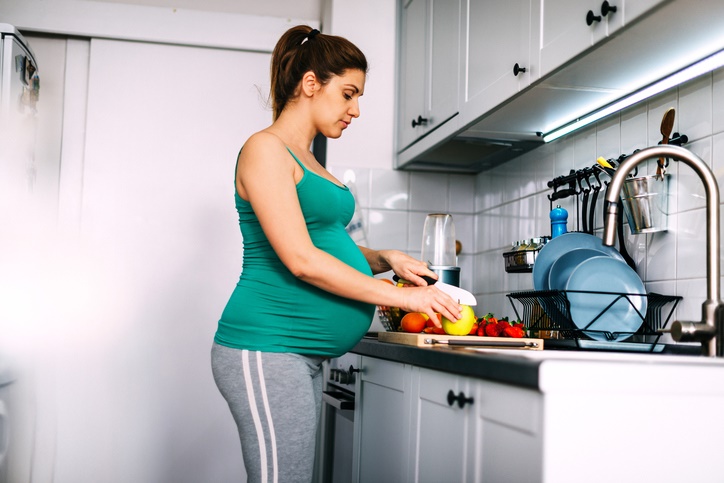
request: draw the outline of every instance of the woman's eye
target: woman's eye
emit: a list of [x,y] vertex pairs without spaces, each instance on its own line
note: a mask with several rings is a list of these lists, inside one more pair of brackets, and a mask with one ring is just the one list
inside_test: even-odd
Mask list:
[[352,98],[353,97],[349,94],[345,93],[344,96],[345,99],[347,100],[351,100]]

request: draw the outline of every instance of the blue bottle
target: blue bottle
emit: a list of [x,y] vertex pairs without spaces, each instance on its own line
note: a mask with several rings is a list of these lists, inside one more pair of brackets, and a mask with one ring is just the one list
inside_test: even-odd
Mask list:
[[567,210],[559,205],[550,212],[551,228],[551,238],[554,238],[560,235],[567,233],[567,226],[568,214]]

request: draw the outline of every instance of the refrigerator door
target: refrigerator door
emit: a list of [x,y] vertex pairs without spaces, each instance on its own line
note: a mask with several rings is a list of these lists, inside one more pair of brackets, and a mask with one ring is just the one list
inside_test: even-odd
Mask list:
[[34,55],[22,36],[15,28],[7,24],[0,24],[0,112],[5,115],[17,113],[23,115],[35,110],[39,89],[39,82],[37,64]]
[[36,177],[35,156],[34,158],[37,124],[36,109],[39,91],[38,69],[34,54],[21,35],[13,26],[0,23],[0,210],[8,210],[12,212],[18,203],[22,204],[33,191]]

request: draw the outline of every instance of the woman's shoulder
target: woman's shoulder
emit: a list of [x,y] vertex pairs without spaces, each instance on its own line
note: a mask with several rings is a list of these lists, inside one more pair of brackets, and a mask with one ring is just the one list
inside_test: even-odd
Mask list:
[[286,166],[291,166],[288,152],[285,144],[278,136],[268,131],[264,130],[253,134],[244,144],[239,154],[238,160],[240,168],[251,166],[263,166],[267,169],[286,169]]

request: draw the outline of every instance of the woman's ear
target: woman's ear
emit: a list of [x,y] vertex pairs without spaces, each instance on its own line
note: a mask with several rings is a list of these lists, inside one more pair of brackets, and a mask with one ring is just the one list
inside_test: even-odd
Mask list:
[[308,71],[303,75],[301,83],[302,94],[310,97],[316,92],[320,90],[321,85],[318,81],[316,75],[313,71]]

